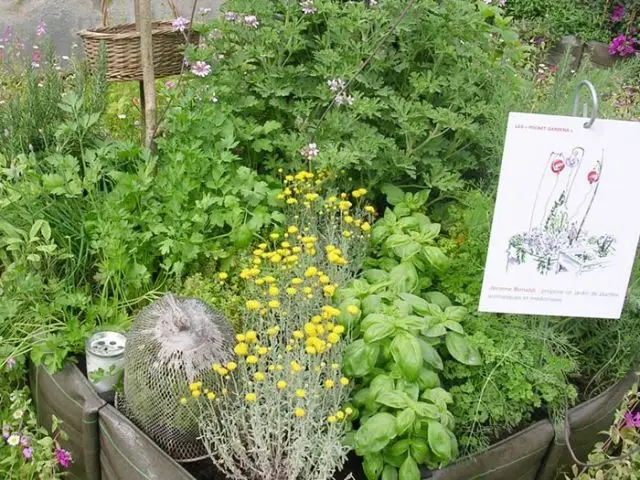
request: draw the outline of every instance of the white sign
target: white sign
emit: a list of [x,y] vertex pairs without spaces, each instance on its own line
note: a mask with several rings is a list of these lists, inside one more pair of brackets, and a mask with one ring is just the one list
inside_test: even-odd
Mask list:
[[585,118],[516,113],[510,113],[479,310],[485,312],[511,313],[600,318],[619,318],[621,313],[635,256],[640,229],[640,123],[597,119],[590,129],[584,128]]

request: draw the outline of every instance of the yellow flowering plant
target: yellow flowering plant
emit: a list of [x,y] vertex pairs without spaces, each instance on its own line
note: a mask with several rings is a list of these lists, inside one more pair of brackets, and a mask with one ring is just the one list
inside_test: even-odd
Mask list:
[[365,203],[366,189],[334,195],[322,194],[328,175],[301,172],[284,178],[284,187],[279,197],[288,223],[271,233],[253,248],[251,257],[237,275],[243,283],[241,304],[244,328],[236,337],[234,361],[225,365],[216,364],[211,367],[218,375],[214,385],[190,384],[185,401],[195,401],[200,407],[199,421],[202,439],[214,464],[230,478],[241,480],[287,479],[322,480],[331,478],[344,462],[348,451],[344,441],[354,412],[348,403],[352,381],[342,373],[341,362],[348,332],[336,320],[344,312],[334,306],[332,299],[341,286],[353,279],[361,267],[374,213]]

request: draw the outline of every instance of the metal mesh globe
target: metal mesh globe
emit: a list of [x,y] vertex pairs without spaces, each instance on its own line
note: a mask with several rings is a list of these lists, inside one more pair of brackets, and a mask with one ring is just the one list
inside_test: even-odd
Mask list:
[[124,365],[124,390],[116,398],[116,407],[174,459],[180,462],[196,461],[206,457],[207,453],[199,438],[197,419],[197,407],[180,405],[180,399],[189,393],[188,384],[195,381],[201,381],[206,384],[213,379],[212,364],[216,362],[225,363],[231,360],[234,337],[233,329],[225,317],[215,312],[205,303],[198,299],[178,297],[172,294],[168,294],[140,311],[127,335]]

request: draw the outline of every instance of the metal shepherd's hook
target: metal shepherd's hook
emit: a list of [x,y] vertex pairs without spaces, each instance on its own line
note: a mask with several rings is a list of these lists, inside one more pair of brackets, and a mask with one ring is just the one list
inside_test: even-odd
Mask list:
[[[573,112],[572,116],[578,116],[579,105],[581,89],[584,86],[588,87],[592,98],[592,109],[590,119],[584,123],[584,128],[590,128],[593,124],[598,116],[599,104],[598,96],[594,86],[589,80],[583,80],[577,85],[574,96]],[[583,106],[583,117],[589,117],[588,112],[588,106],[585,102]]]

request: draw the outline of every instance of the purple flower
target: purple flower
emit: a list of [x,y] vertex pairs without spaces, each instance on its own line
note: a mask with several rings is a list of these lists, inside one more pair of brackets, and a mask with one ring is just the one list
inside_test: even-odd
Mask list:
[[307,0],[300,2],[300,6],[303,13],[303,14],[308,15],[313,14],[317,12],[317,8],[315,8],[314,4],[314,0]]
[[633,414],[631,412],[628,412],[624,414],[625,426],[627,428],[633,428],[636,426]]
[[[16,362],[15,358],[11,357],[9,357],[6,361],[7,368],[10,370],[14,368],[16,363]],[[5,136],[8,136],[8,131],[5,127]]]
[[32,53],[32,64],[31,62],[32,67],[37,68],[40,66],[41,54],[42,53],[38,50],[34,50]]
[[232,21],[230,22],[238,21],[240,17],[239,16],[236,12],[231,11],[226,13],[225,13],[224,17],[226,21]]
[[31,459],[33,454],[33,450],[31,447],[27,447],[23,449],[22,453],[24,458],[27,459]]
[[259,23],[256,16],[252,15],[246,15],[248,16],[244,16],[243,20],[245,24],[249,27],[254,28],[258,28],[259,24]]
[[623,33],[613,39],[610,44],[609,49],[609,53],[612,55],[617,55],[621,57],[632,55],[635,53],[634,40],[632,37],[626,37]]
[[615,22],[619,22],[620,21],[624,18],[625,14],[625,9],[624,5],[620,4],[617,4],[613,9],[613,10],[610,17],[611,21]]
[[60,448],[56,448],[56,459],[59,465],[66,469],[67,467],[68,469],[72,462],[72,457],[70,453],[70,452]]
[[175,31],[184,32],[189,23],[189,20],[183,17],[177,17],[176,19],[172,21],[172,26],[174,30]]
[[339,106],[346,104],[350,106],[353,105],[354,101],[354,97],[350,95],[346,95],[343,93],[336,95],[335,102],[335,104]]
[[8,424],[3,424],[2,431],[2,435],[5,440],[7,440],[10,435],[10,425]]
[[205,62],[203,61],[196,61],[194,65],[192,66],[191,71],[194,75],[201,77],[205,77],[209,75],[211,72],[211,66]]
[[207,7],[201,7],[199,10],[200,15],[206,15],[210,13],[212,9]]
[[20,440],[20,442],[21,446],[25,447],[29,447],[30,445],[30,440],[31,440],[29,436],[22,436]]
[[37,37],[41,37],[47,34],[47,26],[43,19],[42,18],[36,28],[36,33]]
[[176,86],[176,82],[171,80],[170,80],[165,83],[165,88],[168,90],[172,89]]

